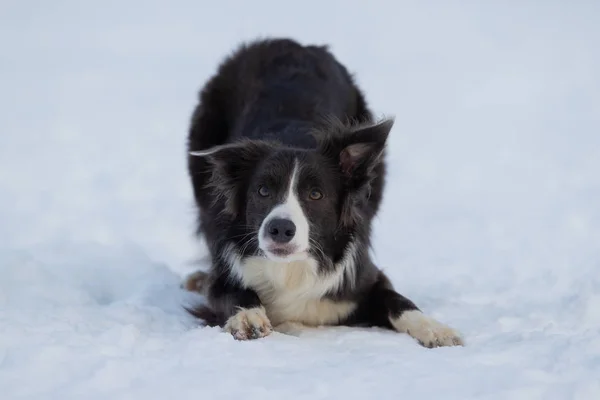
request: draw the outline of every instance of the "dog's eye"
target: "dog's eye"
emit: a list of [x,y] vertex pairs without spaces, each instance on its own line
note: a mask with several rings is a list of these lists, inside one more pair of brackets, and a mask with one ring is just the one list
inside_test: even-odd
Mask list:
[[270,193],[268,188],[266,186],[262,185],[258,187],[258,192],[260,196],[265,197],[269,196]]
[[319,200],[323,198],[323,194],[320,190],[316,189],[312,189],[310,192],[309,196],[311,200]]

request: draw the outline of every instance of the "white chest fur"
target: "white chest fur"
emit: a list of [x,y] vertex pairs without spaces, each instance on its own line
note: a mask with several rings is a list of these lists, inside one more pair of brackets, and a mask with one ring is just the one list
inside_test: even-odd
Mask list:
[[255,257],[247,258],[243,262],[233,257],[232,267],[237,276],[241,279],[245,286],[256,291],[265,307],[267,315],[274,326],[286,322],[297,322],[311,326],[335,324],[350,314],[356,307],[356,303],[345,301],[334,301],[322,298],[324,294],[342,284],[348,272],[344,265],[338,265],[335,272],[327,275],[319,275],[316,261],[312,259],[287,263],[274,262],[262,257]]

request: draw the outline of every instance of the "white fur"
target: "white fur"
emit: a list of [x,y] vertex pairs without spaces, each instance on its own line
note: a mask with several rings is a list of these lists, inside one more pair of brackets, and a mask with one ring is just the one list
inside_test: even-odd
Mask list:
[[233,143],[229,143],[231,144],[217,145],[203,150],[197,151],[190,151],[189,154],[194,156],[203,157],[213,154],[223,149],[233,147],[237,144]]
[[293,336],[300,336],[303,331],[307,328],[304,324],[296,322],[284,322],[274,327],[274,331],[288,335]]
[[336,264],[333,272],[326,274],[319,273],[317,261],[310,257],[304,260],[288,262],[278,262],[262,257],[250,257],[242,260],[232,244],[226,249],[224,257],[228,263],[233,274],[242,282],[245,287],[255,290],[266,309],[267,314],[274,326],[287,322],[296,322],[311,326],[336,324],[351,313],[356,307],[355,302],[345,301],[335,301],[322,298],[328,291],[337,289],[345,282],[352,284],[356,272],[355,260],[357,249],[354,243],[350,242],[340,263]]
[[234,315],[228,319],[224,328],[228,332],[232,334],[237,340],[245,340],[267,336],[273,331],[271,323],[266,315],[264,307],[256,307],[254,308],[246,309],[242,308]]
[[[273,260],[286,262],[303,260],[307,258],[307,251],[309,247],[309,223],[298,199],[297,189],[298,177],[298,165],[296,161],[291,175],[287,194],[283,203],[273,208],[263,221],[259,229],[258,235],[259,247],[263,251]],[[283,218],[291,220],[296,225],[296,232],[289,244],[296,249],[295,253],[287,257],[282,258],[270,253],[268,249],[272,244],[272,240],[265,233],[265,229],[269,222],[276,218]]]
[[457,331],[442,323],[428,316],[417,310],[404,311],[399,318],[391,318],[390,320],[395,329],[400,332],[406,333],[427,347],[434,347],[464,345],[464,342],[460,335]]

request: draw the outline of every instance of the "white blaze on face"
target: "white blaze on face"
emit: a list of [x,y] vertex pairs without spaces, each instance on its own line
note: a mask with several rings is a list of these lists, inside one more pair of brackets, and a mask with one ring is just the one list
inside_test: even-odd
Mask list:
[[[302,260],[307,258],[307,252],[309,248],[309,224],[298,198],[298,180],[299,170],[297,161],[294,161],[294,167],[289,182],[287,193],[282,203],[273,208],[263,221],[259,230],[258,237],[260,249],[270,258],[276,261],[280,261],[289,262]],[[296,227],[295,234],[292,240],[284,245],[294,249],[293,254],[283,257],[276,256],[268,250],[276,243],[269,237],[266,227],[274,219],[287,219],[292,221]]]

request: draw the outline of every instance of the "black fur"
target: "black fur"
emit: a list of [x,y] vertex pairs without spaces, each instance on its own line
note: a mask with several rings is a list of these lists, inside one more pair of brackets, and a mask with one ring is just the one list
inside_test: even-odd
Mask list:
[[310,223],[310,246],[307,254],[318,262],[318,273],[324,277],[335,272],[351,243],[356,247],[352,265],[354,273],[345,276],[342,282],[324,293],[322,297],[335,302],[348,301],[356,304],[355,311],[333,323],[391,328],[390,317],[398,317],[407,310],[419,310],[415,304],[396,292],[386,276],[374,265],[369,256],[371,222],[379,209],[385,185],[385,144],[394,120],[375,122],[362,93],[345,67],[334,58],[325,46],[304,46],[289,39],[267,39],[243,45],[224,61],[200,93],[199,103],[193,114],[188,141],[188,152],[210,151],[200,156],[189,154],[188,166],[198,210],[198,233],[205,236],[213,263],[202,288],[209,306],[189,311],[210,323],[223,326],[240,308],[260,307],[262,303],[257,288],[246,285],[232,269],[228,251],[234,248],[240,257],[266,257],[254,237],[267,213],[284,198],[292,172],[297,171],[297,191],[300,204]]

